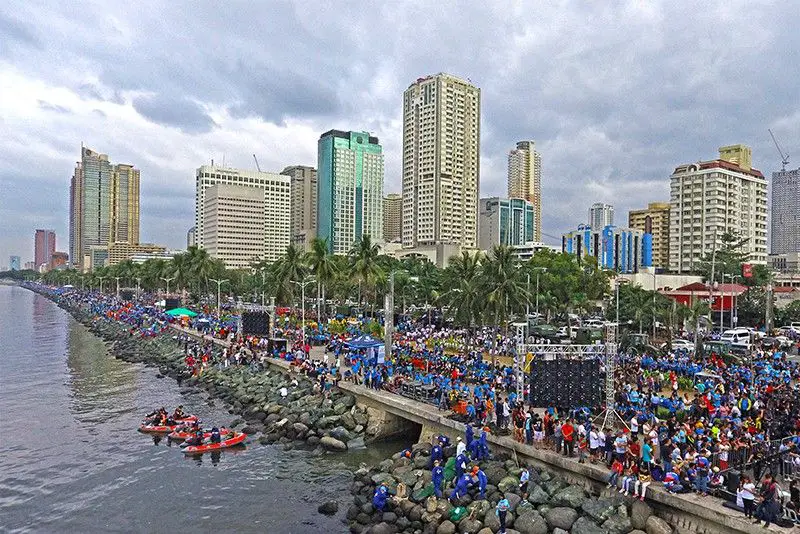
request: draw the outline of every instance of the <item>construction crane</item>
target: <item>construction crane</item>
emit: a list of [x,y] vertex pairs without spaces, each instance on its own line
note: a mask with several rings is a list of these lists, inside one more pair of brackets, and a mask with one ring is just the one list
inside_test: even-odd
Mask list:
[[769,132],[782,160],[782,171],[786,171],[786,167],[789,163],[789,154],[784,154],[775,137],[771,130],[772,129],[768,129]]
[[258,171],[261,172],[261,171],[257,158],[255,154],[253,154],[253,157],[255,161],[256,166]]

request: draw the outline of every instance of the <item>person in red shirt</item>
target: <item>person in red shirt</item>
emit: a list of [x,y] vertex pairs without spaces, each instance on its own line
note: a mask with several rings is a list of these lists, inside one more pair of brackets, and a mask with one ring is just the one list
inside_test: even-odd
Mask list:
[[561,428],[564,444],[565,455],[569,457],[573,457],[575,438],[575,429],[570,418],[568,418],[562,426]]

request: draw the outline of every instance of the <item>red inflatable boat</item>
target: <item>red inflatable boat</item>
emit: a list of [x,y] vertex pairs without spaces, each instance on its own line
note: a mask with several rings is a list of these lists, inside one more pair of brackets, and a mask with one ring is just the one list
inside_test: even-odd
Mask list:
[[[195,432],[180,427],[176,427],[168,436],[169,439],[176,441],[181,441],[189,438],[193,436]],[[203,429],[203,437],[207,439],[211,436],[211,431],[208,429]],[[224,428],[220,428],[219,431],[221,435],[227,435],[231,430]]]
[[152,433],[156,434],[169,433],[175,430],[178,425],[174,425],[170,426],[166,425],[152,425],[143,423],[139,426],[138,430],[143,433]]
[[219,443],[208,443],[196,446],[188,446],[183,449],[183,452],[187,454],[199,454],[216,451],[238,445],[244,442],[246,438],[246,434],[242,433],[234,433],[233,436],[223,440]]

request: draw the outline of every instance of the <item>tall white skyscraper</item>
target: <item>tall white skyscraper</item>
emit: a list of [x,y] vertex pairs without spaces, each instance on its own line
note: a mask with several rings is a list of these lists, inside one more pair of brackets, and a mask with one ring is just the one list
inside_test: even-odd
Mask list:
[[589,210],[588,223],[592,228],[594,230],[601,230],[607,226],[614,224],[614,208],[612,205],[603,203],[594,203]]
[[204,165],[197,169],[196,175],[195,238],[198,248],[204,248],[206,192],[209,187],[218,184],[227,184],[258,188],[263,191],[265,220],[263,236],[264,260],[274,261],[283,255],[290,242],[291,206],[290,194],[291,178],[280,174]]
[[684,164],[677,167],[670,178],[670,229],[669,270],[681,273],[697,271],[703,258],[721,245],[722,234],[733,233],[745,241],[740,250],[749,254],[749,263],[765,264],[767,249],[767,182],[762,173],[750,167],[751,149],[741,144],[720,148],[720,158],[715,160]]
[[534,212],[535,241],[541,242],[541,179],[542,165],[540,152],[536,151],[534,141],[521,141],[509,152],[508,161],[508,198],[523,198],[533,204]]
[[470,248],[477,248],[477,222],[480,176],[480,90],[467,80],[442,73],[418,79],[403,94],[403,221],[402,242],[404,249],[445,243]]

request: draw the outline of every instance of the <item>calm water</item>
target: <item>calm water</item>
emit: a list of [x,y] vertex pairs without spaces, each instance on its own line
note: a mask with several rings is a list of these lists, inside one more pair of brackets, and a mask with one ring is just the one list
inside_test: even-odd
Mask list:
[[[265,532],[298,533],[347,531],[341,520],[348,504],[349,472],[343,462],[374,461],[402,446],[397,443],[356,455],[315,457],[304,451],[287,451],[251,442],[244,451],[222,453],[217,462],[207,455],[198,460],[185,458],[178,448],[136,432],[141,415],[160,405],[172,407],[180,403],[207,423],[228,424],[233,418],[218,401],[214,406],[202,391],[183,393],[172,379],[156,379],[154,369],[119,361],[108,355],[104,344],[50,301],[23,288],[0,286],[0,422],[3,428],[0,456],[0,532]],[[317,504],[328,499],[340,500],[339,516],[330,519],[316,513]]]

